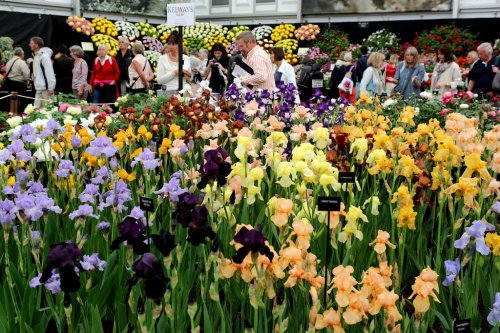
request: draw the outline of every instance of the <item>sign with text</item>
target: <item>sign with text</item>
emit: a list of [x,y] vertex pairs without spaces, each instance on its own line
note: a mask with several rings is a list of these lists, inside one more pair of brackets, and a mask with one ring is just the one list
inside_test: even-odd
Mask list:
[[471,329],[471,320],[469,319],[465,319],[463,320],[456,320],[454,323],[454,333],[468,333],[472,332]]
[[318,197],[318,211],[340,211],[341,203],[341,198],[339,197]]
[[174,26],[191,26],[195,25],[195,3],[184,3],[182,4],[167,4],[167,24]]
[[338,178],[338,182],[341,183],[354,183],[355,181],[355,173],[353,172],[339,172]]
[[154,204],[153,199],[144,197],[140,197],[140,209],[146,212],[154,212]]

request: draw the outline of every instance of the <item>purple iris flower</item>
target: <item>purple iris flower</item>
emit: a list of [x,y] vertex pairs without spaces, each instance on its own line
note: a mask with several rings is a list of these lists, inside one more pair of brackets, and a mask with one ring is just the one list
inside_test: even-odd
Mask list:
[[74,218],[85,217],[90,217],[96,219],[100,218],[99,217],[98,215],[93,214],[93,208],[92,206],[87,204],[83,204],[78,207],[78,209],[69,214],[69,218],[72,220],[76,219]]
[[446,260],[445,262],[446,276],[445,280],[443,281],[443,285],[447,287],[453,284],[454,281],[460,270],[460,261],[457,257],[454,261],[450,260]]
[[499,325],[500,323],[500,292],[497,292],[495,296],[495,302],[493,303],[493,307],[489,314],[488,313],[487,319],[490,325],[495,326]]
[[0,165],[4,165],[8,160],[12,161],[14,158],[12,152],[8,149],[3,149],[1,150],[0,151]]
[[474,241],[473,247],[477,251],[483,255],[487,255],[490,253],[490,249],[486,246],[485,239],[485,231],[494,231],[495,227],[490,223],[486,223],[480,220],[475,220],[470,227],[466,227],[464,233],[460,239],[456,240],[454,244],[455,248],[461,249],[463,250],[470,242],[473,237]]
[[10,225],[16,218],[16,214],[18,211],[18,209],[13,201],[8,199],[4,199],[6,200],[0,200],[0,223],[4,226],[8,224]]
[[92,271],[97,268],[100,271],[104,271],[104,270],[106,266],[106,261],[100,260],[98,256],[98,253],[94,253],[90,255],[91,256],[85,255],[83,257],[83,261],[81,261],[81,265],[84,270],[88,271]]
[[[46,289],[50,291],[52,294],[56,294],[60,292],[61,290],[61,284],[60,275],[56,273],[52,272],[52,275],[43,283]],[[29,281],[29,285],[32,289],[33,288],[37,287],[43,284],[40,281],[42,274],[38,274],[38,275]]]
[[268,257],[271,262],[274,256],[269,247],[265,243],[266,239],[262,233],[262,225],[259,225],[257,229],[250,230],[243,226],[234,237],[234,241],[242,246],[236,253],[233,257],[233,261],[236,263],[241,263],[249,252],[255,253],[259,252],[259,253]]
[[16,179],[20,182],[24,182],[28,179],[30,175],[27,171],[21,169],[17,171],[16,175]]
[[167,280],[164,274],[162,266],[157,258],[152,253],[148,252],[132,264],[132,269],[135,273],[135,275],[132,279],[130,284],[133,285],[136,283],[138,278],[142,278],[144,281],[146,297],[153,300],[157,303],[160,302],[167,289],[166,284]]
[[117,249],[120,244],[126,241],[128,246],[129,245],[133,247],[134,253],[139,254],[143,254],[147,252],[148,248],[145,242],[143,241],[147,238],[144,234],[145,229],[145,225],[142,221],[131,216],[127,216],[118,225],[118,229],[120,234],[121,235],[112,241],[111,248],[113,250]]
[[141,221],[145,224],[146,220],[144,211],[142,211],[140,207],[136,206],[134,207],[133,207],[129,215]]
[[36,137],[35,130],[31,125],[27,124],[23,125],[22,125],[20,129],[19,134],[24,142],[30,143],[34,143],[36,141]]
[[491,208],[493,212],[494,212],[498,215],[500,215],[500,201],[496,201],[492,206]]
[[80,146],[82,142],[82,139],[78,137],[74,136],[71,136],[71,143],[74,149],[78,149]]
[[231,171],[231,164],[226,161],[229,155],[225,149],[219,146],[218,148],[206,151],[204,154],[204,163],[200,167],[199,171],[202,177],[200,181],[197,185],[199,189],[205,188],[208,183],[215,180],[217,181],[218,186],[222,186],[226,184],[227,178]]
[[208,209],[203,205],[199,205],[201,199],[198,195],[189,193],[184,193],[179,196],[179,201],[173,215],[177,223],[181,224],[183,227],[188,228],[188,235],[187,239],[192,245],[196,246],[200,244],[205,243],[207,238],[214,239],[216,235],[208,223]]
[[74,170],[74,166],[72,161],[63,159],[64,160],[61,160],[59,164],[59,168],[54,172],[58,177],[65,178],[69,176],[72,170],[73,171]]
[[[141,163],[145,170],[153,170],[156,168],[160,166],[160,161],[161,160],[153,158],[155,157],[155,153],[150,150],[149,148],[145,148],[143,152],[134,158],[134,160],[131,164],[132,167],[136,165],[139,161]],[[181,153],[182,155],[182,150]]]
[[180,181],[180,174],[176,173],[174,174],[173,174],[169,182],[168,183],[164,183],[163,187],[159,190],[154,192],[156,194],[162,196],[166,196],[164,195],[168,194],[169,199],[174,202],[178,202],[179,200],[179,195],[183,194],[188,192],[187,188],[181,188]]
[[97,226],[97,229],[100,230],[108,230],[110,228],[111,224],[105,221],[100,222]]
[[128,202],[132,200],[131,193],[127,186],[125,182],[121,180],[119,180],[116,185],[112,190],[108,191],[101,196],[101,201],[98,206],[98,210],[101,211],[105,209],[103,208],[110,207],[116,207],[119,212],[126,210],[124,203]]
[[118,148],[114,146],[111,140],[105,136],[99,136],[90,142],[90,146],[85,151],[93,156],[98,157],[102,154],[109,158],[110,157],[114,156],[118,150]]
[[87,184],[84,191],[80,194],[78,198],[79,198],[80,202],[85,203],[95,203],[96,198],[99,194],[99,186],[94,184]]
[[29,161],[31,157],[31,152],[24,149],[24,145],[22,141],[17,139],[12,142],[7,148],[12,154],[15,154],[17,160],[25,162]]
[[107,167],[103,166],[101,168],[97,170],[96,175],[96,177],[92,178],[91,179],[91,183],[96,184],[103,184],[107,182],[109,178],[109,174],[108,176],[109,171]]
[[45,128],[40,134],[40,135],[42,138],[46,138],[53,135],[53,134],[61,129],[60,124],[54,119],[50,119],[47,123]]

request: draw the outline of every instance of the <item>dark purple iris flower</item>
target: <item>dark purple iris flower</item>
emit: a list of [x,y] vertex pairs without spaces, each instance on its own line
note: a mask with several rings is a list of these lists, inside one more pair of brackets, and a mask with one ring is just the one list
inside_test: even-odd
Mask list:
[[126,241],[128,245],[132,245],[134,253],[141,255],[148,251],[148,247],[146,243],[145,244],[146,237],[144,234],[145,226],[140,219],[135,218],[131,216],[126,216],[118,226],[120,236],[113,241],[111,245],[111,250],[117,249],[120,244]]
[[53,269],[58,269],[60,277],[60,287],[64,294],[64,302],[65,306],[70,306],[70,300],[69,293],[78,291],[81,285],[79,277],[75,269],[76,267],[83,271],[83,269],[77,260],[82,254],[79,248],[71,242],[69,241],[51,245],[51,246],[48,256],[48,263],[44,270],[40,279],[40,283],[46,283],[52,277],[53,273],[52,274]]
[[241,263],[249,252],[255,253],[259,253],[268,257],[271,262],[274,256],[269,247],[265,243],[266,239],[262,233],[262,225],[259,225],[257,229],[250,230],[243,226],[234,237],[234,241],[242,246],[236,253],[233,257],[233,261],[236,263]]
[[200,167],[199,171],[201,175],[201,179],[197,186],[201,189],[205,188],[210,181],[217,181],[218,186],[224,186],[227,182],[227,177],[231,171],[231,165],[226,160],[229,155],[225,149],[219,146],[218,148],[206,151],[204,154],[204,163]]
[[130,285],[134,285],[139,278],[143,279],[145,286],[145,291],[146,297],[151,299],[158,303],[160,302],[166,291],[166,284],[167,280],[164,274],[163,269],[158,259],[152,253],[148,252],[132,264],[132,269],[135,273],[135,276],[131,278]]
[[201,200],[196,194],[184,193],[179,196],[179,201],[173,215],[177,222],[186,228],[189,228],[187,240],[193,245],[195,246],[206,243],[206,238],[215,239],[215,234],[208,222],[208,209],[203,205],[198,205]]
[[176,246],[175,241],[175,236],[168,232],[168,231],[163,230],[157,235],[155,234],[151,236],[153,243],[158,250],[166,257],[168,256],[175,247]]

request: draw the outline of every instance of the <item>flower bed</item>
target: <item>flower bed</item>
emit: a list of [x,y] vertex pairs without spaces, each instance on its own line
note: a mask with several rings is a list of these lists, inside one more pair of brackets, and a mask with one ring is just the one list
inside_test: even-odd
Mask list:
[[[253,95],[234,84],[217,106],[208,103],[209,91],[197,99],[141,95],[123,97],[117,103],[120,112],[113,114],[109,108],[65,104],[9,120],[8,136],[0,147],[0,215],[4,236],[0,240],[3,256],[2,263],[0,322],[5,331],[17,331],[20,326],[43,332],[51,325],[58,330],[81,331],[116,330],[185,332],[191,330],[242,332],[252,328],[255,332],[337,330],[451,331],[455,319],[470,318],[473,329],[488,329],[498,317],[500,281],[499,266],[500,244],[497,219],[499,183],[494,179],[500,168],[499,126],[486,130],[481,119],[449,113],[443,123],[433,119],[418,124],[418,105],[403,105],[402,110],[389,112],[390,105],[364,95],[352,106],[325,99],[318,90],[305,106],[295,106],[293,89],[281,85],[279,95],[261,91]],[[337,197],[339,206],[330,213],[317,209],[321,196]],[[152,213],[140,208],[141,197],[152,198]],[[354,172],[354,182],[346,184],[344,172]]]

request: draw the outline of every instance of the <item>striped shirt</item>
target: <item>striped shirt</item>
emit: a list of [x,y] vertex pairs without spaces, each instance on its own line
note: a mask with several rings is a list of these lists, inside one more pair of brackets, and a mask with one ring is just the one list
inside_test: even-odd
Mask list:
[[249,51],[246,57],[246,61],[249,66],[254,70],[254,74],[243,79],[243,83],[247,85],[249,84],[253,85],[252,91],[259,89],[267,90],[271,91],[275,89],[275,85],[271,61],[269,56],[260,46],[256,46],[251,50]]

